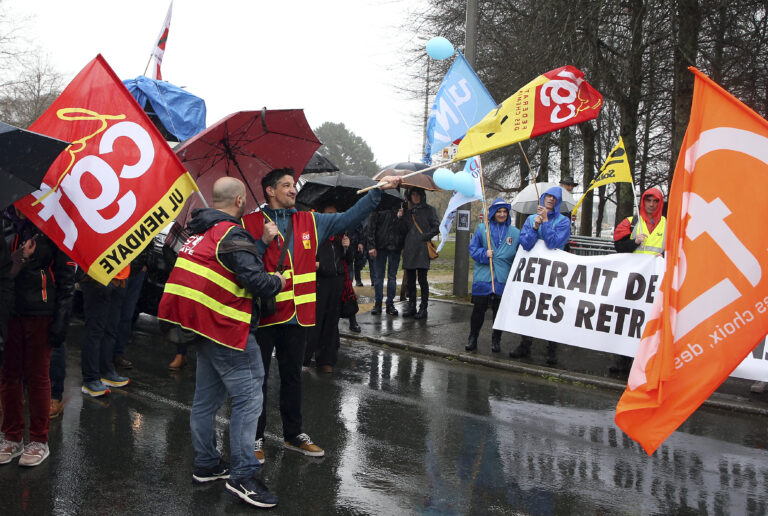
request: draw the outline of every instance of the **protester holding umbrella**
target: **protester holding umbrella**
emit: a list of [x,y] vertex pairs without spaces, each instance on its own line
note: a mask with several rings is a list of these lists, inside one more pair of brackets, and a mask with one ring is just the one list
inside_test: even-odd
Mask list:
[[[490,304],[495,319],[509,272],[517,250],[520,231],[510,222],[510,204],[498,197],[488,209],[489,226],[487,231],[484,223],[480,223],[473,236],[469,246],[470,255],[475,262],[473,273],[472,298],[473,309],[470,321],[470,334],[465,350],[472,351],[477,350],[477,340],[484,321],[486,310]],[[491,350],[495,353],[500,351],[501,330],[492,330]],[[494,264],[491,270],[491,259]]]
[[[49,456],[48,438],[51,391],[49,373],[51,350],[64,342],[68,326],[74,289],[75,264],[48,238],[43,234],[18,210],[10,208],[6,213],[14,224],[11,248],[13,262],[11,273],[15,278],[15,292],[12,312],[8,327],[8,340],[5,347],[0,393],[3,409],[2,431],[5,437],[0,444],[0,464],[8,463],[20,454],[19,466],[37,466]],[[29,442],[23,447],[24,424],[24,393],[26,387],[30,415]]]
[[[242,217],[244,226],[258,241],[259,252],[263,253],[264,267],[269,272],[275,272],[278,268],[285,271],[288,282],[275,299],[276,307],[273,314],[262,316],[257,337],[265,369],[264,406],[260,416],[254,453],[260,461],[264,461],[263,440],[266,424],[266,406],[269,368],[273,349],[276,354],[280,376],[280,408],[283,424],[282,430],[285,448],[310,456],[324,456],[324,450],[315,444],[302,429],[301,400],[301,369],[303,361],[307,327],[315,326],[316,317],[316,286],[315,259],[318,243],[360,224],[382,199],[382,192],[377,187],[344,213],[324,213],[300,212],[295,209],[296,200],[295,175],[293,168],[273,169],[261,179],[261,185],[267,203],[261,210]],[[398,187],[401,180],[396,176],[381,179],[389,189]]]
[[[553,186],[541,194],[536,212],[527,218],[520,233],[520,245],[527,251],[531,250],[536,244],[538,240],[543,240],[548,249],[563,249],[570,239],[571,231],[570,217],[559,212],[563,194],[560,186]],[[522,358],[530,355],[531,340],[525,336],[518,347],[510,353],[510,358]],[[551,365],[557,364],[556,351],[556,343],[551,341],[548,343],[546,364]]]
[[[408,291],[408,307],[403,314],[404,317],[413,317],[417,319],[423,319],[427,317],[429,290],[427,276],[430,265],[430,258],[427,245],[430,240],[439,233],[439,220],[433,207],[427,204],[425,190],[421,188],[411,188],[406,192],[409,208],[399,213],[405,223],[405,238],[403,252],[403,268],[406,272]],[[421,300],[418,312],[416,310],[416,283],[417,277],[421,293]]]
[[[314,355],[317,369],[323,373],[332,373],[337,361],[337,351],[340,344],[338,328],[342,301],[342,296],[345,286],[347,266],[351,266],[354,254],[349,238],[341,232],[318,244],[316,259],[317,283],[316,324],[309,329],[307,337],[307,344],[305,352],[304,367],[310,367]],[[330,205],[325,207],[322,213],[337,213],[336,206]]]

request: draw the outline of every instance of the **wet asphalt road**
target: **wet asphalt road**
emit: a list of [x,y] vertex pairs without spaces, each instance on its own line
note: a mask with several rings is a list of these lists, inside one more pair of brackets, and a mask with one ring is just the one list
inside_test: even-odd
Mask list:
[[[304,374],[304,429],[326,452],[326,457],[314,460],[283,449],[275,395],[270,400],[264,478],[281,499],[273,514],[768,514],[768,432],[764,418],[715,410],[700,410],[650,458],[613,425],[613,412],[618,394],[366,345],[344,343],[336,375]],[[165,369],[175,350],[151,331],[155,320],[143,316],[127,356],[137,365],[130,373],[132,384],[102,400],[80,395],[79,340],[83,327],[73,325],[68,352],[68,374],[63,417],[51,423],[51,457],[38,468],[24,469],[14,464],[0,466],[0,514],[245,514],[257,511],[226,494],[221,481],[200,488],[191,482],[193,454],[188,421],[194,386],[193,365],[176,374]],[[227,442],[227,407],[220,414],[219,438]]]

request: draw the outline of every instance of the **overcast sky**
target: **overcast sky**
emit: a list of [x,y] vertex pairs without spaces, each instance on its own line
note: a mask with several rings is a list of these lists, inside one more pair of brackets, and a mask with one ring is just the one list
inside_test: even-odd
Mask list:
[[[423,101],[407,101],[396,89],[403,49],[412,36],[399,27],[421,0],[293,0],[281,1],[247,0],[175,0],[167,45],[162,67],[163,78],[206,100],[208,126],[233,111],[267,108],[303,108],[313,129],[327,121],[340,122],[369,144],[379,165],[420,158],[422,143],[421,128],[416,126],[416,119],[423,110]],[[33,41],[65,77],[67,83],[100,52],[122,80],[143,74],[150,52],[162,26],[171,0],[2,0],[14,19],[23,20],[23,35]]]

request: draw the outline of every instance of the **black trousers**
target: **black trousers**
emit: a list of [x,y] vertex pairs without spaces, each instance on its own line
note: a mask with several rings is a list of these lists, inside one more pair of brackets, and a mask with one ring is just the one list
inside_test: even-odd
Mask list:
[[355,251],[353,264],[350,279],[354,282],[358,283],[362,283],[361,276],[361,272],[365,265],[367,261],[367,250],[365,249],[361,252]]
[[408,298],[410,304],[415,306],[416,300],[416,281],[418,276],[418,284],[421,291],[421,297],[420,308],[427,308],[429,296],[429,286],[427,278],[428,269],[406,269]]
[[477,296],[473,295],[471,299],[473,306],[470,322],[470,335],[479,335],[479,334],[484,322],[486,312],[489,306],[491,306],[494,320],[495,320],[501,299],[500,295],[491,294],[486,296]]
[[335,366],[337,359],[337,353],[340,342],[339,338],[338,325],[340,316],[341,300],[344,289],[344,275],[333,277],[317,277],[316,326],[307,329],[307,344],[303,364],[308,367],[314,354],[317,366],[328,365]]
[[280,380],[280,410],[282,421],[283,435],[286,440],[291,439],[302,432],[302,419],[301,412],[302,392],[301,369],[304,356],[307,328],[298,325],[279,324],[271,326],[257,329],[256,338],[260,348],[265,374],[262,387],[263,393],[263,405],[257,428],[257,438],[263,438],[266,426],[268,382],[271,357],[275,349],[279,370]]

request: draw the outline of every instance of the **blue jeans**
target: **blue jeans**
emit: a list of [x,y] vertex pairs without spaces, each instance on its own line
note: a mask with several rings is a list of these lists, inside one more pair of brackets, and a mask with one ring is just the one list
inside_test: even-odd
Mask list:
[[401,251],[391,251],[384,249],[378,249],[375,264],[376,269],[374,289],[375,301],[376,304],[381,304],[383,297],[383,286],[385,275],[386,268],[387,288],[387,306],[394,304],[397,287],[397,275],[400,259]]
[[258,421],[262,406],[262,387],[264,372],[260,350],[254,335],[250,334],[244,351],[235,350],[202,338],[197,343],[197,356],[196,385],[190,420],[193,445],[195,452],[194,467],[199,468],[211,468],[216,466],[221,458],[216,448],[216,414],[229,395],[231,399],[230,434],[230,456],[231,468],[230,479],[239,480],[255,476],[261,468],[253,453]]
[[124,356],[126,345],[132,333],[133,321],[136,305],[138,301],[146,275],[146,271],[140,271],[129,276],[126,281],[125,294],[125,298],[122,306],[120,318],[113,355],[115,357]]
[[81,356],[82,378],[84,383],[98,381],[106,374],[115,371],[113,363],[113,352],[121,310],[125,293],[125,288],[116,286],[111,283],[105,286],[91,280],[80,283],[83,294],[83,306],[85,321],[85,339],[82,345]]

